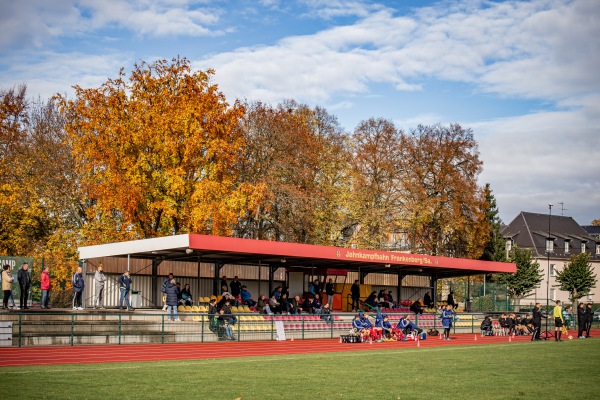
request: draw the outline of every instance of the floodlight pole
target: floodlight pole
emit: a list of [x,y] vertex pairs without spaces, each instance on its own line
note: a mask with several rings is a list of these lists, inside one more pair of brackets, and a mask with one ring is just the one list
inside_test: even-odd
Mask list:
[[546,311],[547,315],[546,316],[546,327],[545,332],[546,330],[545,339],[547,340],[549,336],[548,324],[549,316],[549,288],[550,266],[550,254],[551,250],[550,246],[551,236],[551,212],[553,204],[549,203],[548,233],[548,237],[546,241],[547,265],[547,294],[546,299],[547,297]]

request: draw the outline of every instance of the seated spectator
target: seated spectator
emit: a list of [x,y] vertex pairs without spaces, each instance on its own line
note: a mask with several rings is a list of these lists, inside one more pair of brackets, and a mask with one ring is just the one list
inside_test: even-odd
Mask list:
[[217,306],[220,310],[222,308],[225,303],[225,302],[230,300],[230,294],[227,292],[225,292],[222,296],[220,300],[218,301]]
[[491,318],[487,315],[484,320],[482,322],[480,326],[480,328],[482,332],[485,336],[493,336],[493,324]]
[[293,300],[289,303],[290,305],[290,314],[295,315],[293,314],[299,315],[301,314],[302,308],[302,304],[301,300],[299,296],[295,296]]
[[393,308],[397,307],[397,302],[395,302],[391,293],[392,292],[390,292],[386,290],[385,292],[384,290],[384,294],[387,294],[387,302],[388,302],[390,307]]
[[313,312],[313,308],[312,306],[314,298],[311,296],[307,298],[306,298],[302,304],[302,310],[307,313],[312,314]]
[[364,302],[369,308],[370,309],[378,309],[378,301],[376,297],[377,293],[376,291],[373,291],[367,298]]
[[268,303],[270,310],[272,314],[281,314],[282,312],[282,308],[281,303],[276,300],[274,292],[270,298]]
[[509,320],[506,315],[505,313],[501,313],[501,315],[498,322],[503,331],[503,334],[506,334],[509,330],[510,325]]
[[190,286],[189,284],[185,284],[184,288],[181,292],[181,295],[182,305],[188,306],[192,306],[193,304],[193,300],[192,295],[190,290]]
[[319,314],[322,306],[322,303],[321,305],[319,294],[315,294],[314,298],[311,305],[312,311],[315,314]]
[[221,309],[217,317],[216,316],[218,329],[223,331],[226,335],[227,339],[232,340],[234,340],[233,334],[233,330],[229,324],[227,316],[225,314],[225,310]]
[[277,286],[271,294],[271,296],[274,296],[277,301],[279,301],[281,297],[282,293],[283,290],[281,286]]
[[290,315],[290,311],[291,305],[288,298],[286,293],[282,293],[281,297],[280,297],[279,301],[281,305],[282,313],[286,313],[286,314]]
[[218,315],[218,311],[217,302],[215,298],[211,298],[209,303],[208,312],[209,319],[212,320],[217,313]]
[[424,306],[427,308],[435,308],[435,306],[430,294],[430,292],[427,292],[424,297],[423,302]]
[[224,304],[220,310],[220,311],[224,311],[224,313],[228,320],[228,323],[233,325],[237,321],[236,317],[232,315],[232,313],[229,300],[226,300],[225,304]]
[[378,302],[379,306],[385,308],[389,308],[390,305],[389,304],[387,301],[387,291],[381,289],[377,295]]
[[327,303],[321,307],[319,314],[320,314],[320,318],[326,322],[333,322],[333,317],[331,314],[329,303]]
[[241,300],[242,304],[252,307],[256,305],[256,301],[253,300],[251,294],[247,289],[248,288],[244,285],[243,285],[240,292]]
[[421,299],[419,299],[412,303],[412,304],[410,307],[410,311],[416,314],[416,315],[421,314],[423,314],[423,306],[421,303]]
[[221,296],[222,296],[226,293],[228,293],[229,295],[228,286],[226,285],[222,285],[221,288]]
[[513,313],[509,315],[507,319],[508,327],[508,331],[509,335],[517,334],[516,333],[516,323],[515,314]]
[[257,302],[257,306],[256,307],[258,312],[262,314],[272,314],[268,304],[268,301],[264,294],[261,294]]

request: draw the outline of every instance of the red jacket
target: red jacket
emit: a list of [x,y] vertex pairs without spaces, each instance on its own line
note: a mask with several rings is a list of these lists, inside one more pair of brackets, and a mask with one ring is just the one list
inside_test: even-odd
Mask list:
[[49,275],[47,271],[43,271],[41,277],[41,290],[50,290],[51,286],[50,276]]

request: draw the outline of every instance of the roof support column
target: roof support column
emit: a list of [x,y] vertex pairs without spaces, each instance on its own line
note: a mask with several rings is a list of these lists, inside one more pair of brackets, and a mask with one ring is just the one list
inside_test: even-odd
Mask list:
[[399,306],[402,299],[401,297],[402,295],[402,283],[404,275],[402,272],[398,272],[398,276],[397,295],[397,303]]
[[213,295],[217,296],[220,294],[220,290],[221,288],[219,287],[220,275],[221,270],[223,267],[225,265],[219,262],[215,262],[214,265],[213,287]]
[[430,277],[431,283],[431,287],[432,299],[437,309],[437,275],[434,275]]
[[274,289],[273,284],[274,280],[273,278],[274,272],[281,267],[277,264],[275,265],[269,265],[269,295],[266,297],[270,298],[270,296]]
[[161,297],[161,301],[159,301],[158,278],[158,267],[163,260],[155,258],[156,259],[152,259],[152,294],[151,299],[153,307],[162,307],[162,294]]

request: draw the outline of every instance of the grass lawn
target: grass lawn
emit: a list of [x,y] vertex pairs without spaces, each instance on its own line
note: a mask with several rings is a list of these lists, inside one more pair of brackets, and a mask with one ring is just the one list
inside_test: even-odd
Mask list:
[[180,400],[203,399],[273,399],[284,400],[307,399],[457,399],[600,399],[600,340],[591,339],[562,342],[506,343],[491,345],[420,348],[341,353],[159,362],[0,368],[0,397],[4,399],[176,399]]

